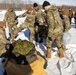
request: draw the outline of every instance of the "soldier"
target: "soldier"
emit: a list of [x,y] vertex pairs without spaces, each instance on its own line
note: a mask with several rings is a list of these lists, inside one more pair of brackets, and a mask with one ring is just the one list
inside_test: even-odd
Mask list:
[[[38,32],[39,24],[37,18],[39,17],[36,15],[35,20],[34,28],[35,32],[35,41],[38,42]],[[35,15],[36,13],[37,14],[39,10],[39,7],[37,3],[35,3],[34,2],[33,7],[35,11]]]
[[63,28],[61,19],[58,12],[57,8],[54,7],[50,5],[51,4],[47,1],[44,1],[42,7],[43,5],[43,7],[46,12],[46,18],[48,26],[48,34],[47,38],[46,43],[47,50],[46,57],[49,58],[51,57],[52,45],[53,41],[57,42],[56,43],[56,45],[59,51],[58,55],[60,56],[58,57],[64,57],[64,52],[61,42],[61,38],[63,34]]
[[62,8],[59,8],[58,10],[59,12],[59,16],[60,14],[61,19],[63,19],[62,12]]
[[[46,15],[44,11],[42,11],[41,9],[40,10],[38,4],[36,3],[33,4],[33,7],[35,9],[36,18],[35,18],[35,37],[37,42],[38,41],[38,34],[40,38],[39,43],[42,43],[43,42],[43,38],[46,38],[46,33],[45,32],[46,32],[45,30],[46,30],[46,27],[45,24],[43,23],[45,19],[44,19],[45,18],[45,16]],[[44,20],[43,20],[44,19]]]
[[39,15],[38,19],[40,28],[39,31],[40,37],[42,38],[42,42],[44,38],[45,40],[47,38],[48,26],[46,20],[46,12],[41,10],[40,12],[39,10]]
[[69,8],[69,17],[70,23],[71,25],[71,20],[73,16],[73,12],[71,8]]
[[63,9],[62,12],[62,21],[64,30],[62,31],[64,32],[68,31],[71,27],[70,21],[69,18],[69,10],[67,9]]
[[75,27],[76,29],[76,10],[74,14],[74,15]]
[[[18,20],[17,19],[15,20],[16,15],[13,9],[12,5],[9,5],[9,7],[6,13],[5,12],[4,21],[6,21],[7,22],[9,30],[9,33],[12,39],[13,42],[14,40],[14,39],[16,36],[18,32],[17,27]],[[12,32],[12,28],[14,28],[14,35]]]
[[5,26],[6,24],[6,22],[0,21],[0,57],[2,53],[3,54],[5,51],[5,44],[8,43],[8,39],[7,41],[4,33]]
[[17,19],[19,17],[25,17],[26,15],[26,18],[23,24],[21,26],[20,24],[19,31],[20,31],[25,28],[28,28],[30,32],[30,42],[33,42],[34,38],[34,33],[35,35],[34,31],[34,27],[35,19],[35,13],[32,7],[30,5],[28,6],[27,7],[27,11],[24,13],[18,16],[17,15]]
[[[35,20],[35,38],[37,42],[42,43],[43,42],[42,31],[42,27],[43,29],[42,25],[39,25],[39,21],[41,13],[41,9],[39,9],[39,7],[37,3],[35,3],[34,2],[33,7],[35,10],[36,17]],[[40,38],[39,42],[38,40],[38,34]]]

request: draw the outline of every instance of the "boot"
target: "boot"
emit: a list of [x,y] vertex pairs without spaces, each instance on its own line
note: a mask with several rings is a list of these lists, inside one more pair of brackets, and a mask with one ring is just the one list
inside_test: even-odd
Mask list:
[[61,58],[65,57],[64,56],[64,52],[63,48],[60,47],[58,50],[59,50],[58,56]]
[[61,46],[62,47],[64,51],[66,51],[66,47],[63,43]]
[[47,58],[51,58],[51,52],[52,48],[50,47],[46,49],[48,50],[47,51],[46,56]]

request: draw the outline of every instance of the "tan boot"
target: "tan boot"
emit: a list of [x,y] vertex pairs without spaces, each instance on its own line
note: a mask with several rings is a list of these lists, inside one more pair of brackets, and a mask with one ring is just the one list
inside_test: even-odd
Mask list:
[[64,56],[64,52],[63,48],[59,48],[58,51],[59,49],[59,54],[58,54],[60,58],[63,58]]
[[46,56],[47,58],[51,58],[51,52],[52,48],[50,47],[46,49],[48,50],[47,51]]
[[61,46],[62,47],[64,51],[66,51],[66,47],[63,43]]

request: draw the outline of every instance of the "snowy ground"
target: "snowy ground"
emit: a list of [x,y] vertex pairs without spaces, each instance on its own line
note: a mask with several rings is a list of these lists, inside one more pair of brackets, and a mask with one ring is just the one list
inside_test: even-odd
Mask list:
[[[75,40],[76,36],[76,29],[74,28],[75,24],[74,23],[74,19],[72,19],[72,25],[71,23],[72,27],[68,32],[64,33],[63,38],[62,40],[64,44],[65,44],[67,49],[65,53],[65,58],[61,59],[60,59],[54,55],[58,52],[58,51],[56,47],[54,47],[52,52],[52,56],[48,61],[48,65],[46,69],[45,70],[48,74],[49,75],[76,75],[76,38]],[[29,31],[26,29],[23,30],[23,31],[19,33],[19,36],[14,40],[18,40],[20,37],[23,41],[25,39],[29,40],[30,39],[26,38],[29,37],[29,33],[28,35]],[[41,52],[41,53],[43,56],[46,51],[46,48],[43,42],[42,44],[36,43],[38,44],[35,44],[37,50]],[[0,11],[0,21],[2,21],[4,17],[4,15],[6,11],[5,10],[1,10],[3,11]],[[4,69],[5,68],[3,68],[1,63],[2,59],[0,57],[0,75],[3,75]],[[24,22],[25,17],[23,18],[19,18],[18,21],[19,21],[18,26]],[[23,11],[25,10],[21,11],[16,11],[17,16],[18,15],[26,11]],[[6,33],[8,34],[8,32]],[[10,36],[6,36],[8,37]],[[26,37],[24,36],[28,36]]]

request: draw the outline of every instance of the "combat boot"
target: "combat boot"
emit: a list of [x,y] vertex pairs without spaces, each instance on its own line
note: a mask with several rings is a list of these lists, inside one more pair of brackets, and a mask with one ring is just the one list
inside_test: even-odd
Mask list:
[[61,46],[62,47],[64,51],[66,51],[66,47],[63,43]]
[[47,50],[46,56],[47,58],[51,58],[51,52],[52,48],[50,47],[48,47]]
[[58,56],[61,58],[65,57],[64,56],[64,51],[62,47],[61,47],[57,50],[59,50]]

